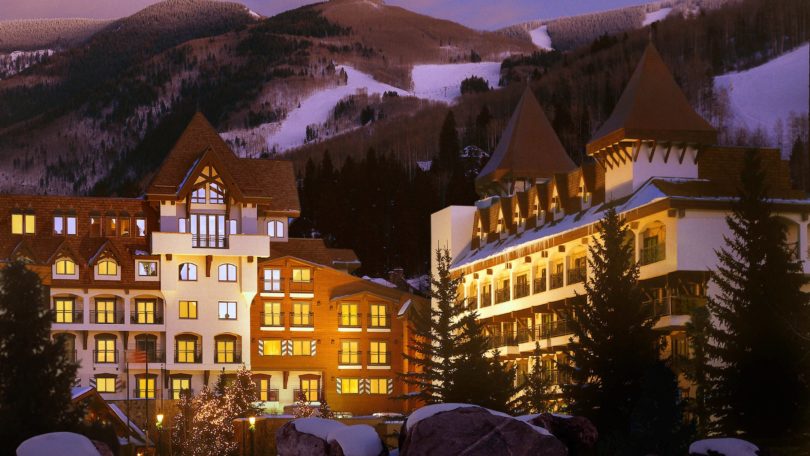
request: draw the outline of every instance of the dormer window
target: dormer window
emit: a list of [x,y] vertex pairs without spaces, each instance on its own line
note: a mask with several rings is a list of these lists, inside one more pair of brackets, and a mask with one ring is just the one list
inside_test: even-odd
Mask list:
[[212,182],[209,186],[209,204],[224,204],[225,200],[224,199],[224,191],[218,183]]
[[552,211],[556,213],[560,211],[561,210],[560,197],[556,195],[552,197]]
[[280,221],[276,220],[272,220],[267,223],[267,232],[269,237],[274,238],[282,238],[285,236],[284,231],[284,223]]
[[55,275],[76,275],[76,263],[68,258],[63,258],[56,261],[55,267]]
[[55,235],[76,235],[76,219],[75,215],[69,215],[65,216],[61,215],[55,215],[53,219],[53,231]]
[[139,237],[145,237],[146,235],[146,222],[145,218],[141,217],[138,217],[135,224],[136,228],[136,235]]
[[11,218],[12,224],[12,234],[35,234],[35,215],[28,213],[25,214],[21,213],[14,213]]
[[98,271],[98,275],[103,276],[116,276],[118,273],[118,265],[116,261],[112,259],[107,258],[100,261],[97,266]]

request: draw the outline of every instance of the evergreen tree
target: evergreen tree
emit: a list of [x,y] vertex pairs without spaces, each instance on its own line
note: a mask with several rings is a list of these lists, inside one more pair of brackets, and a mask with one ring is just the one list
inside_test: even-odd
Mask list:
[[792,148],[790,158],[790,163],[791,177],[795,188],[808,192],[810,192],[810,155],[805,149],[804,144],[799,136],[797,137]]
[[555,396],[552,389],[553,387],[550,376],[545,373],[542,368],[541,353],[539,342],[535,342],[535,349],[531,358],[532,364],[532,370],[528,373],[524,373],[521,380],[520,395],[517,399],[516,407],[518,414],[532,414],[549,412],[554,410]]
[[297,396],[295,405],[293,409],[293,416],[296,418],[303,418],[310,417],[315,415],[315,410],[309,404],[307,400],[306,396],[303,391],[299,391]]
[[68,430],[78,425],[81,414],[71,403],[71,388],[75,382],[77,365],[68,359],[64,340],[58,337],[52,338],[50,332],[53,313],[48,304],[47,293],[43,287],[37,274],[31,271],[21,262],[15,262],[0,271],[0,454],[13,454],[19,443],[35,435],[61,430]]
[[569,347],[570,364],[561,364],[560,369],[570,374],[572,382],[563,387],[565,397],[574,414],[586,416],[593,421],[600,433],[600,451],[606,454],[634,454],[628,447],[633,412],[638,406],[638,400],[645,387],[645,379],[660,361],[661,342],[654,330],[651,314],[643,303],[643,295],[638,283],[639,268],[635,261],[633,243],[628,241],[629,231],[612,206],[606,212],[599,225],[599,237],[594,236],[590,245],[589,258],[590,274],[585,283],[586,299],[572,300],[571,321],[574,336]]
[[515,370],[504,366],[497,352],[487,357],[488,342],[476,312],[467,312],[457,304],[457,291],[461,278],[452,276],[450,269],[452,261],[448,249],[436,249],[437,275],[431,279],[433,305],[425,309],[413,308],[411,327],[412,337],[408,346],[414,354],[403,354],[414,370],[399,374],[405,384],[416,386],[418,390],[417,399],[429,404],[443,402],[457,402],[472,403],[503,411],[512,409],[511,399],[515,391],[514,384]]
[[261,413],[261,409],[254,405],[259,400],[256,385],[253,380],[251,372],[243,365],[237,370],[235,380],[225,389],[225,397],[232,419],[241,418],[247,418],[251,416],[255,416]]
[[326,400],[327,399],[323,399],[318,407],[318,411],[317,415],[322,418],[327,419],[334,419],[335,417],[334,413]]
[[192,407],[194,411],[191,428],[189,434],[189,438],[186,442],[186,454],[190,456],[228,456],[234,454],[237,448],[233,439],[233,420],[227,411],[224,397],[218,395],[205,385],[198,395],[194,398]]
[[194,400],[190,390],[182,390],[177,404],[177,413],[174,417],[172,423],[171,431],[172,453],[181,456],[187,456],[191,454],[190,445],[190,436],[194,414]]
[[725,246],[717,252],[719,263],[711,278],[719,292],[709,299],[707,306],[712,325],[707,327],[708,342],[703,347],[709,359],[705,389],[707,405],[712,416],[712,430],[729,435],[741,434],[752,440],[766,441],[779,438],[807,439],[807,412],[810,405],[810,359],[807,355],[810,351],[810,302],[801,289],[807,282],[801,271],[801,263],[787,247],[785,228],[773,215],[760,158],[756,151],[747,151],[741,177],[739,196],[726,220],[730,233],[725,239]]
[[686,333],[692,353],[691,357],[684,367],[684,374],[692,383],[695,387],[695,397],[688,399],[687,408],[694,420],[696,435],[704,438],[709,436],[710,415],[706,406],[706,395],[705,388],[708,380],[707,373],[708,360],[705,348],[708,342],[708,328],[710,323],[707,307],[695,307],[691,312],[690,320],[686,325]]
[[441,128],[439,138],[439,146],[438,155],[434,161],[434,166],[439,170],[451,173],[458,166],[460,146],[457,134],[457,129],[454,115],[452,110],[448,110],[447,114]]

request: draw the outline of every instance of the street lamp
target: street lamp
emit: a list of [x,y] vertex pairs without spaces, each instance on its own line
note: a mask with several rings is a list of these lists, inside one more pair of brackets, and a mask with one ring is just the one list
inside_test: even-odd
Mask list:
[[158,432],[158,444],[157,448],[158,454],[162,454],[162,435],[163,427],[162,425],[164,417],[163,413],[159,413],[156,417],[156,428]]
[[251,441],[251,455],[255,455],[255,424],[256,420],[255,416],[251,416],[248,418]]

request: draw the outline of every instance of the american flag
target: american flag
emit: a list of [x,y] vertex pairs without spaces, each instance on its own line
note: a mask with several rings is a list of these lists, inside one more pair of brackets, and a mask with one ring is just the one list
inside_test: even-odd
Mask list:
[[133,351],[128,351],[127,356],[127,363],[147,363],[147,352],[143,350],[137,350],[137,349]]

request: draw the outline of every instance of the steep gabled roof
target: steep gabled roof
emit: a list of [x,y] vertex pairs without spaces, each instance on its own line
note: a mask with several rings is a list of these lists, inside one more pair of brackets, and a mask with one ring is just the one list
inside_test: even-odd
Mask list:
[[717,131],[694,110],[691,106],[655,47],[650,42],[611,115],[597,131],[587,146],[587,152],[591,154],[623,139],[638,139],[668,141],[682,141],[708,145],[717,143]]
[[493,182],[497,182],[504,178],[523,178],[530,179],[551,177],[554,173],[566,173],[576,168],[575,164],[567,154],[544,112],[530,88],[527,86],[493,154],[476,179],[476,186],[486,186]]
[[355,269],[360,266],[360,262],[354,251],[350,249],[340,249],[327,247],[322,239],[312,238],[289,238],[287,242],[275,242],[271,243],[271,253],[270,259],[276,259],[284,257],[294,257],[315,264],[333,268],[343,267],[349,265],[349,269]]
[[196,113],[163,162],[159,170],[150,183],[146,193],[147,199],[179,199],[188,182],[194,178],[192,174],[206,162],[215,165],[219,173],[230,182],[225,183],[243,201],[259,203],[266,206],[269,211],[299,213],[300,209],[293,167],[291,161],[279,160],[239,158],[232,151],[202,114]]

